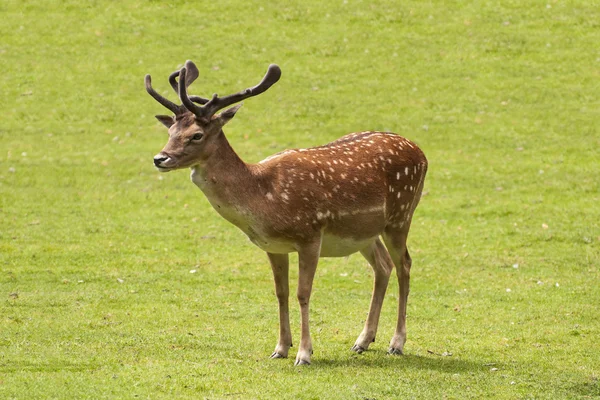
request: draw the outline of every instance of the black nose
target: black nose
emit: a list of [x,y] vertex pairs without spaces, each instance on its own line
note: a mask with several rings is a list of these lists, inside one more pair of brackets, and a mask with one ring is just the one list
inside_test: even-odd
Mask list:
[[158,167],[159,167],[162,162],[168,159],[168,157],[155,157],[154,160],[154,165]]

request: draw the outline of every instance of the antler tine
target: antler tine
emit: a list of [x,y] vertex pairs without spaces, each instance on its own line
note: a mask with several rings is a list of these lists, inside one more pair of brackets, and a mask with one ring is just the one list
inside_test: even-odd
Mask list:
[[156,100],[165,107],[177,115],[181,113],[181,106],[174,103],[164,97],[154,90],[151,85],[151,77],[149,74],[145,76],[145,86],[148,93]]
[[[180,74],[180,70],[177,70],[170,74],[169,78],[169,82],[172,87],[177,94],[179,94],[179,84],[177,80]],[[208,99],[194,95],[190,95],[192,96],[187,96],[191,99],[190,100],[196,103],[203,104],[201,105],[205,104],[210,100]],[[190,79],[186,77],[186,81],[190,82],[187,86],[191,85]],[[194,80],[196,79],[195,77]]]
[[178,94],[179,88],[178,90],[179,85],[176,78],[179,77],[180,73],[180,70],[177,70],[170,74],[169,78],[169,82],[175,92]]
[[207,99],[203,97],[195,95],[192,95],[188,96],[190,100],[196,103],[203,105],[209,102],[209,99]]
[[209,102],[205,106],[201,107],[203,111],[202,112],[204,117],[209,117],[213,115],[218,111],[230,105],[260,94],[267,90],[281,78],[281,69],[275,64],[271,64],[261,82],[255,86],[244,90],[235,94],[223,97],[219,97],[215,94]]
[[[199,77],[199,72],[196,66],[192,61],[188,60],[185,64],[186,72],[187,70],[186,81],[186,87],[188,87]],[[180,69],[170,74],[169,81],[173,89],[178,93],[178,83],[176,79],[180,74]]]
[[[185,108],[186,108],[194,114],[199,117],[204,117],[204,112],[203,107],[197,106],[193,101],[187,94],[186,79],[187,69],[185,67],[180,70],[179,74],[180,78],[178,87],[179,89],[179,96]],[[199,98],[198,96],[192,96],[201,101],[206,99]]]

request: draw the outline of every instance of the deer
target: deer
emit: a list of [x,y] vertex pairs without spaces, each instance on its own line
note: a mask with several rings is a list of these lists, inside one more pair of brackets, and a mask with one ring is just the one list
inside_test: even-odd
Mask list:
[[150,75],[145,75],[145,86],[148,93],[173,114],[155,116],[168,130],[168,140],[164,148],[152,159],[157,171],[164,172],[190,168],[192,182],[201,190],[217,213],[244,232],[253,244],[266,253],[272,270],[279,313],[279,337],[271,359],[287,358],[292,342],[289,315],[289,253],[297,253],[299,262],[297,297],[300,309],[300,342],[294,365],[310,365],[313,349],[309,326],[309,304],[317,265],[320,257],[343,257],[360,252],[372,268],[374,280],[369,309],[362,331],[351,348],[356,353],[363,353],[375,339],[382,305],[391,274],[395,267],[399,285],[398,320],[387,353],[402,356],[406,338],[406,311],[412,260],[407,247],[407,239],[414,212],[420,200],[428,165],[425,155],[417,145],[406,138],[390,132],[366,131],[351,133],[323,146],[285,150],[254,164],[244,162],[233,149],[222,129],[236,114],[244,100],[262,94],[281,78],[281,68],[272,63],[258,85],[227,96],[213,95],[211,99],[188,94],[188,88],[200,74],[194,62],[186,61],[183,67],[169,75],[169,82],[182,104],[174,103],[153,89]]

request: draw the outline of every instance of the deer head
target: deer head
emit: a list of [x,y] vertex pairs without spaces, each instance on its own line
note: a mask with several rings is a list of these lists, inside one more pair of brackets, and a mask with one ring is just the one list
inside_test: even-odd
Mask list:
[[258,85],[228,96],[220,97],[215,93],[211,99],[188,95],[187,90],[191,84],[199,75],[196,65],[188,60],[181,70],[173,72],[169,77],[169,82],[181,100],[182,104],[175,104],[158,93],[152,88],[150,75],[146,75],[145,82],[147,92],[162,105],[171,111],[175,115],[156,115],[157,119],[169,129],[169,139],[166,145],[154,158],[154,164],[159,171],[166,172],[171,170],[185,168],[201,164],[217,151],[223,133],[222,127],[233,118],[241,104],[231,107],[218,114],[217,112],[229,106],[264,92],[280,79],[281,71],[277,65],[271,64],[263,79]]

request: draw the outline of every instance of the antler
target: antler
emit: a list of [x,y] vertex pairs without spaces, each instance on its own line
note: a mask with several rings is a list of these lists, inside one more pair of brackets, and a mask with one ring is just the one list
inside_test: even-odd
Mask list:
[[[186,70],[187,74],[185,79],[186,87],[188,87],[196,80],[199,75],[199,71],[194,63],[188,60],[185,65]],[[177,70],[170,74],[169,78],[169,82],[173,89],[174,89],[175,93],[179,94],[179,84],[177,79],[180,75],[181,70]],[[205,98],[198,96],[193,95],[189,97],[191,101],[201,104],[205,104],[209,102],[209,100]]]
[[[185,107],[199,118],[209,118],[218,111],[228,106],[254,96],[261,94],[267,90],[281,78],[281,69],[275,64],[271,64],[261,82],[257,85],[237,93],[223,97],[218,97],[217,93],[208,101],[205,99],[187,95],[187,86],[181,82],[187,82],[187,76],[188,70],[194,75],[194,68],[197,74],[197,69],[191,61],[187,61],[184,68],[179,71],[179,96]],[[198,99],[205,101],[200,103],[206,105],[200,106],[193,103]]]
[[176,104],[167,99],[154,90],[151,85],[151,77],[148,73],[145,77],[145,86],[148,93],[156,100],[165,107],[171,111],[176,115],[182,114],[185,110],[182,106]]
[[199,71],[193,62],[188,60],[183,68],[170,74],[169,79],[169,83],[179,96],[184,105],[178,105],[172,102],[161,95],[152,88],[150,75],[146,75],[145,79],[146,89],[149,94],[161,104],[178,116],[188,110],[195,114],[199,118],[209,118],[218,111],[228,106],[254,96],[261,94],[267,90],[281,78],[281,69],[275,64],[271,64],[261,82],[257,85],[232,95],[220,97],[215,93],[210,100],[202,97],[193,95],[189,96],[187,93],[187,87],[196,80],[199,75]]
[[[186,111],[186,107],[174,103],[161,95],[152,88],[151,83],[151,76],[146,74],[145,81],[146,89],[149,94],[161,104],[171,111],[176,115],[180,115]],[[186,64],[186,68],[188,69],[189,73],[186,78],[183,79],[186,87],[195,81],[199,75],[199,72],[197,68],[192,62],[188,61]],[[179,84],[176,79],[180,74],[179,70],[170,74],[169,81],[174,90],[178,93],[178,88]],[[210,100],[197,96],[190,96],[190,100],[201,104],[205,104]]]

